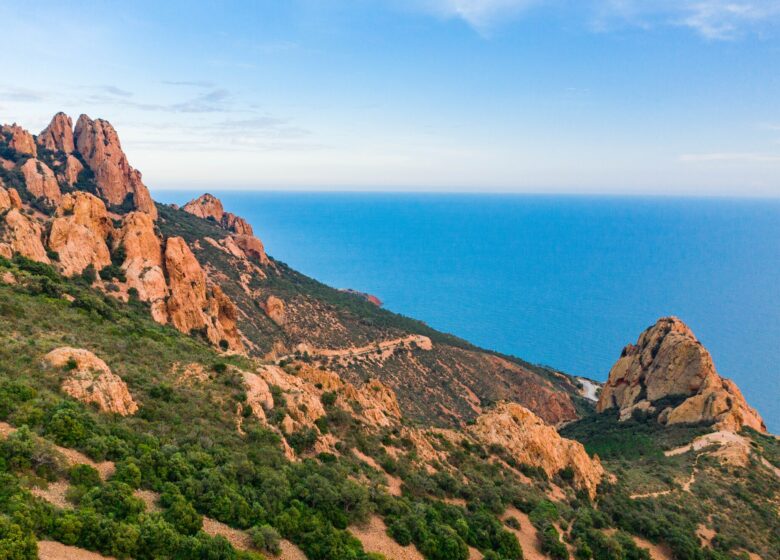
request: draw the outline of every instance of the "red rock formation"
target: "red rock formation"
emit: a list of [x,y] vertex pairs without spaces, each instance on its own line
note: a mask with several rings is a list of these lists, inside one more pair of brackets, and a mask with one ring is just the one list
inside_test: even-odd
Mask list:
[[30,155],[34,158],[37,157],[37,148],[32,135],[26,130],[14,123],[11,125],[3,125],[0,130],[8,139],[9,147],[18,153]]
[[122,247],[125,253],[125,259],[122,265],[122,269],[125,273],[128,287],[137,289],[139,299],[150,302],[152,316],[156,322],[165,324],[168,320],[165,299],[168,293],[163,267],[163,260],[161,240],[156,235],[153,221],[150,215],[142,212],[131,212],[124,217],[122,227],[114,238],[114,251]]
[[218,287],[211,287],[207,285],[205,273],[185,241],[179,237],[171,237],[166,240],[165,256],[165,266],[169,281],[170,296],[167,302],[167,309],[170,320],[177,329],[183,332],[203,331],[212,343],[226,349],[242,351],[243,345],[235,325],[237,313],[233,304]]
[[209,219],[215,222],[223,228],[239,235],[253,236],[253,231],[251,225],[242,218],[229,212],[225,212],[221,201],[210,193],[206,193],[182,206],[182,210],[204,219]]
[[97,405],[102,412],[113,413],[125,416],[134,414],[138,409],[138,405],[133,399],[124,381],[118,376],[113,373],[104,361],[88,350],[66,347],[62,347],[51,351],[43,359],[44,363],[52,367],[62,368],[68,371],[68,376],[62,384],[62,390],[72,397],[83,402]]
[[60,270],[67,276],[79,274],[90,264],[98,271],[112,263],[106,239],[113,228],[103,201],[86,192],[76,192],[64,196],[52,223],[48,243],[50,248],[58,253]]
[[36,159],[30,157],[20,168],[24,178],[27,189],[34,197],[43,199],[52,205],[59,204],[62,197],[60,189],[56,178],[52,170],[44,163]]
[[75,157],[71,155],[68,155],[66,161],[64,169],[61,174],[62,180],[66,183],[71,186],[77,182],[79,175],[84,168],[80,161]]
[[20,205],[11,208],[0,220],[4,222],[0,236],[0,254],[8,258],[17,253],[36,261],[49,264],[50,262],[42,242],[42,229],[36,222],[19,211]]
[[278,297],[271,295],[267,299],[264,305],[264,310],[267,316],[279,326],[284,326],[286,319],[286,315],[284,302]]
[[221,221],[222,227],[239,235],[253,236],[253,231],[251,226],[247,221],[240,217],[229,212],[225,212],[222,217]]
[[2,185],[2,181],[0,181],[0,211],[7,210],[13,208],[21,208],[21,200],[16,190],[12,188],[10,189],[5,189]]
[[224,209],[220,200],[209,193],[205,193],[198,198],[191,201],[182,207],[184,211],[204,219],[211,219],[220,225],[224,214]]
[[259,261],[260,264],[269,264],[270,262],[265,251],[262,243],[258,238],[251,235],[233,235],[232,239],[236,245],[240,248],[247,257]]
[[71,118],[64,113],[58,112],[52,119],[49,125],[38,135],[37,140],[39,145],[53,151],[61,151],[67,154],[72,153],[75,148],[73,132],[73,126]]
[[142,181],[141,174],[130,166],[121,146],[117,133],[111,124],[102,119],[92,120],[86,115],[81,115],[76,123],[75,132],[75,144],[87,164],[94,173],[100,196],[112,206],[120,206],[130,198],[135,209],[148,213],[156,220],[157,212],[148,190]]
[[629,419],[635,409],[655,411],[654,403],[666,397],[685,398],[682,403],[674,407],[668,407],[659,414],[658,421],[666,424],[712,422],[720,429],[739,431],[744,425],[760,431],[767,431],[763,421],[758,413],[749,406],[734,383],[719,376],[708,352],[684,323],[675,317],[667,317],[660,320],[641,334],[636,345],[628,345],[610,372],[608,381],[604,386],[596,408],[600,412],[618,408],[622,419]]
[[474,425],[467,430],[479,441],[486,445],[496,444],[505,448],[518,462],[540,467],[551,477],[563,469],[569,467],[573,470],[575,484],[579,487],[587,490],[591,497],[595,496],[597,487],[604,475],[604,470],[598,458],[590,459],[581,443],[561,437],[555,429],[547,424],[532,412],[519,404],[503,402],[499,404],[496,408],[478,417]]

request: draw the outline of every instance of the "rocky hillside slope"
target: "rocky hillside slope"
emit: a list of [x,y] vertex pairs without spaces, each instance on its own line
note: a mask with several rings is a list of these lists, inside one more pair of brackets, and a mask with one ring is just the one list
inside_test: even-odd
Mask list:
[[[219,200],[208,193],[180,208],[153,204],[139,172],[130,166],[114,128],[106,121],[81,115],[73,128],[71,118],[59,112],[37,137],[17,125],[3,126],[0,141],[0,206],[9,210],[1,222],[0,254],[10,258],[15,253],[52,266],[68,277],[88,275],[96,287],[121,300],[137,299],[147,304],[155,321],[201,336],[221,350],[285,362],[305,359],[306,363],[330,368],[354,384],[376,377],[399,392],[401,408],[410,416],[443,426],[459,426],[479,415],[485,407],[504,399],[519,402],[553,425],[575,419],[585,403],[579,395],[579,382],[557,372],[481,350],[457,338],[439,333],[423,324],[379,308],[370,298],[329,288],[294,271],[267,255],[263,244],[243,218],[226,211]],[[417,335],[428,342],[419,345],[413,340]]]
[[780,558],[780,446],[733,384],[717,375],[707,352],[679,319],[662,319],[623,352],[593,409],[594,388],[563,374],[483,350],[381,308],[362,295],[332,289],[294,271],[271,257],[248,223],[225,210],[217,198],[205,194],[181,208],[153,204],[138,172],[130,166],[110,123],[81,116],[73,130],[70,118],[59,113],[37,137],[17,125],[3,126],[0,143],[0,557],[28,560],[52,550],[125,558],[336,559],[426,558],[430,560],[600,559],[674,558],[700,560]]

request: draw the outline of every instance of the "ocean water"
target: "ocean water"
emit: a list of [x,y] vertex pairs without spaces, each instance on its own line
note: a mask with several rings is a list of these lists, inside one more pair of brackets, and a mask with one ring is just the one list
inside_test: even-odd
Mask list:
[[[735,380],[775,434],[780,431],[780,200],[495,195],[212,192],[222,199],[226,208],[248,219],[272,256],[333,287],[358,289],[379,296],[387,308],[419,319],[478,344],[572,373],[603,381],[622,349],[660,316],[677,315],[687,323],[712,354],[719,373]],[[154,194],[160,201],[182,203],[201,193],[161,191]]]

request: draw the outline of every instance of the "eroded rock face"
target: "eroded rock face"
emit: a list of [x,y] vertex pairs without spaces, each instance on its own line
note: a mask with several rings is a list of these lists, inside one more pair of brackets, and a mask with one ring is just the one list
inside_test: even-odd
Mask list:
[[574,482],[580,488],[587,490],[591,497],[595,496],[597,487],[604,475],[604,470],[598,458],[590,459],[581,443],[561,437],[555,429],[547,424],[532,412],[519,404],[502,402],[494,409],[478,417],[474,425],[467,429],[477,440],[486,445],[497,444],[502,446],[519,462],[542,468],[549,476],[553,476],[564,468],[571,468],[574,474]]
[[81,162],[75,157],[68,154],[64,168],[61,174],[63,181],[72,187],[78,180],[79,175],[84,168]]
[[52,119],[50,123],[38,136],[37,140],[39,145],[53,151],[61,151],[67,154],[72,153],[75,148],[73,132],[73,126],[71,118],[63,112],[58,112]]
[[32,135],[26,130],[15,123],[11,125],[3,125],[1,129],[2,133],[8,137],[8,143],[10,148],[19,153],[29,155],[34,158],[37,157],[37,148]]
[[34,158],[29,158],[20,168],[22,173],[28,190],[34,197],[43,199],[50,204],[55,205],[59,203],[62,197],[58,183],[54,173],[46,164]]
[[233,242],[239,247],[248,258],[257,260],[262,264],[269,264],[270,261],[265,251],[263,244],[258,238],[251,235],[234,235],[232,238]]
[[630,418],[634,409],[655,411],[655,402],[668,397],[684,398],[682,403],[661,411],[658,421],[666,424],[712,422],[720,429],[738,430],[745,426],[761,431],[767,431],[763,421],[758,413],[749,406],[734,383],[719,376],[708,352],[684,323],[675,317],[667,317],[660,320],[641,334],[636,345],[628,345],[610,372],[608,381],[603,388],[597,406],[599,412],[618,408],[622,419]]
[[171,237],[166,240],[165,259],[165,267],[169,281],[170,296],[167,302],[167,310],[170,321],[179,330],[183,332],[203,331],[212,343],[227,350],[243,351],[243,346],[236,325],[237,311],[234,305],[218,287],[207,285],[205,273],[185,241],[179,237]]
[[21,200],[17,191],[12,188],[8,189],[4,188],[0,181],[0,211],[7,210],[13,208],[22,208]]
[[101,119],[92,120],[86,115],[81,115],[77,121],[74,134],[76,147],[95,175],[95,179],[101,196],[111,206],[120,206],[130,200],[134,208],[147,213],[156,219],[157,211],[147,188],[143,183],[140,172],[131,167],[122,149],[117,133],[110,123]]
[[20,211],[21,203],[19,206],[13,207],[1,218],[4,222],[0,239],[0,254],[8,258],[18,253],[30,259],[43,263],[51,264],[42,241],[42,229],[39,224]]
[[113,373],[104,361],[88,350],[66,347],[62,347],[51,351],[43,359],[44,363],[52,367],[64,369],[67,373],[67,377],[63,382],[61,389],[72,397],[85,403],[96,404],[102,412],[113,413],[125,416],[134,414],[138,410],[138,406],[131,395],[125,382],[118,376]]
[[264,309],[267,316],[279,326],[283,326],[286,321],[286,314],[284,302],[278,297],[271,295],[267,299],[264,305]]
[[162,244],[155,232],[154,223],[150,215],[142,212],[131,212],[124,217],[121,229],[114,237],[114,247],[117,251],[121,246],[125,253],[125,259],[121,267],[126,276],[128,287],[137,289],[139,299],[150,302],[152,318],[159,323],[167,323],[168,317],[165,301],[168,293],[163,266]]
[[60,269],[67,276],[79,274],[91,264],[97,272],[112,262],[106,239],[113,229],[103,201],[86,192],[68,193],[63,197],[51,226],[48,243],[51,250],[58,252]]
[[229,212],[225,212],[221,221],[223,227],[228,230],[240,235],[253,236],[253,231],[251,226],[247,221],[240,217]]

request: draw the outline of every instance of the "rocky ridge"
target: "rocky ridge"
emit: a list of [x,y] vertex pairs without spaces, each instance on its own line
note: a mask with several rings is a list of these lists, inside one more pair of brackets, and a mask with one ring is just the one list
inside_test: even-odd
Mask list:
[[[617,409],[622,420],[630,418],[635,411],[659,412],[658,421],[663,424],[691,424],[705,422],[715,423],[716,429],[738,431],[744,426],[766,432],[766,426],[758,413],[749,406],[735,384],[717,373],[710,354],[697,339],[689,327],[675,317],[665,317],[641,334],[636,344],[628,344],[611,370],[597,404],[597,411],[602,412]],[[670,398],[681,401],[659,410],[658,403]]]

